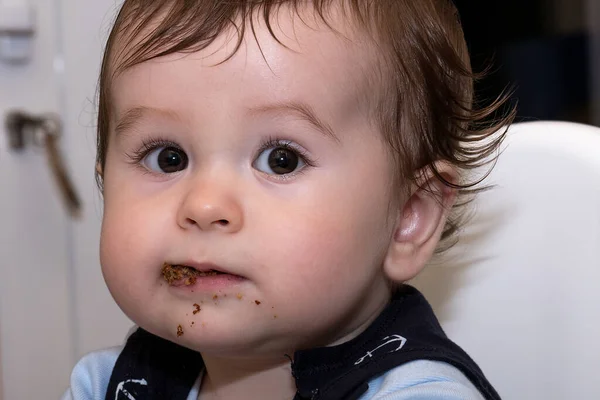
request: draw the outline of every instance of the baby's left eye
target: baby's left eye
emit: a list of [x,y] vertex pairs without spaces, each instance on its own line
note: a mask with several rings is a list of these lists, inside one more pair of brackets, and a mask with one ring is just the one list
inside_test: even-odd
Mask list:
[[254,167],[260,171],[272,175],[284,175],[291,174],[300,170],[306,166],[306,162],[302,156],[298,152],[287,145],[276,146],[270,147],[262,151],[254,163]]

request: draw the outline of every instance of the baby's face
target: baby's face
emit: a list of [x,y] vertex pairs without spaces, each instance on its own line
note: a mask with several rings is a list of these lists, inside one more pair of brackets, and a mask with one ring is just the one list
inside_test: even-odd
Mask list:
[[[372,53],[323,27],[308,26],[283,11],[274,26],[281,40],[293,50],[284,48],[271,37],[263,23],[256,27],[260,48],[250,33],[232,60],[216,65],[231,53],[234,43],[223,38],[204,51],[187,55],[175,55],[139,64],[113,80],[111,134],[104,173],[105,203],[101,245],[101,262],[106,281],[116,301],[131,319],[151,332],[207,354],[285,354],[301,348],[338,343],[356,335],[385,306],[390,294],[381,266],[388,247],[397,215],[389,207],[392,172],[389,157],[370,113],[369,70],[375,64]],[[202,274],[186,281],[166,281],[162,273],[164,263],[220,272]]]

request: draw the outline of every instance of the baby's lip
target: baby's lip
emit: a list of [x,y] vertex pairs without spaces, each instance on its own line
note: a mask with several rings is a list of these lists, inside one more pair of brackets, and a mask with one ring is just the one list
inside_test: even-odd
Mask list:
[[197,263],[192,261],[188,261],[180,264],[194,269],[200,272],[216,272],[224,274],[237,275],[231,272],[227,269],[218,265],[210,263]]
[[179,266],[191,268],[199,272],[203,273],[216,272],[220,274],[225,274],[242,277],[237,274],[226,268],[216,264],[205,262],[183,261],[185,262],[177,262],[173,263],[167,262],[164,265]]
[[213,287],[231,284],[233,282],[241,282],[247,278],[234,274],[230,271],[211,263],[197,263],[193,262],[179,263],[171,263],[165,262],[161,271],[162,277],[169,286],[180,287],[192,287],[198,284],[207,285]]

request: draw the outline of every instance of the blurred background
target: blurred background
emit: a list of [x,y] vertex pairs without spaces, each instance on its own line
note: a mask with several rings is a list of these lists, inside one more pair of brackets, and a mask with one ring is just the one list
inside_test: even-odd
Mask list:
[[471,54],[474,71],[481,71],[490,66],[490,74],[477,85],[481,101],[486,105],[505,88],[514,88],[513,103],[518,102],[518,120],[564,120],[595,124],[600,124],[597,103],[598,95],[597,68],[598,48],[594,35],[600,24],[599,15],[600,1],[594,0],[453,0],[459,10]]
[[[68,385],[70,370],[81,356],[95,349],[121,344],[132,324],[115,305],[104,283],[98,260],[98,246],[103,202],[94,181],[95,135],[95,97],[100,61],[110,25],[122,0],[0,0],[0,188],[0,400],[58,398]],[[506,88],[514,88],[511,101],[518,104],[518,120],[564,120],[600,125],[600,0],[453,0],[459,10],[476,72],[490,67],[489,76],[477,83],[480,103],[487,104]],[[30,129],[21,148],[16,148],[6,118],[16,112],[31,116],[39,122],[51,114],[61,125],[53,148],[49,146],[38,128]],[[69,188],[57,177],[56,160],[63,165],[82,207],[68,201]]]

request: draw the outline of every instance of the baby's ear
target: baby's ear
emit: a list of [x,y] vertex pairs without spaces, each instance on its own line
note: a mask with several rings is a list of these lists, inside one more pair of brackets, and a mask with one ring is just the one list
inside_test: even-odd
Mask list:
[[[420,172],[419,178],[413,185],[408,199],[399,209],[393,236],[384,263],[384,271],[387,277],[394,282],[401,283],[414,278],[424,267],[431,258],[439,242],[450,211],[456,198],[456,191],[446,185],[436,177],[431,168],[426,168]],[[434,166],[441,176],[449,182],[454,183],[458,182],[458,173],[453,167],[445,163],[438,163]]]

